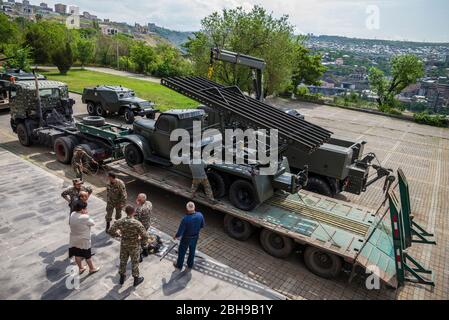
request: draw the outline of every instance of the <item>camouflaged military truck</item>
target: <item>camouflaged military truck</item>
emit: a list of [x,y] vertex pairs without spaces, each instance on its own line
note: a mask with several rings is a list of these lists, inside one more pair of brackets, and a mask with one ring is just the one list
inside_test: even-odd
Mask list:
[[[11,119],[10,122],[12,130],[18,135],[19,141],[23,146],[28,146],[35,142],[47,145],[52,145],[54,139],[58,132],[61,134],[61,130],[69,131],[75,129],[73,118],[73,110],[74,100],[69,98],[68,89],[67,85],[61,82],[45,80],[40,80],[36,81],[22,81],[11,83],[8,89]],[[59,130],[53,132],[53,128],[59,128]],[[38,90],[36,88],[36,83],[38,83]],[[37,91],[40,93],[37,97]]]
[[82,102],[87,105],[87,111],[90,116],[100,116],[105,117],[114,114],[124,115],[126,123],[133,124],[135,116],[146,116],[147,118],[154,119],[155,113],[158,111],[153,108],[154,103],[137,97],[136,96],[134,91],[121,86],[109,86],[105,85],[91,88],[85,88],[82,97]]

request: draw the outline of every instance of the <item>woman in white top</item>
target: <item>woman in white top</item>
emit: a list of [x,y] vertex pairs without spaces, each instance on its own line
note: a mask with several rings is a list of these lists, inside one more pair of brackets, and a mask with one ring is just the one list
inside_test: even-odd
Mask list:
[[86,259],[87,264],[89,268],[89,274],[91,274],[99,271],[100,267],[95,267],[92,261],[91,244],[91,228],[94,224],[94,221],[89,217],[87,209],[87,203],[78,200],[74,205],[74,210],[70,217],[70,235],[69,258],[75,256],[75,261],[79,268],[79,273],[81,274],[87,269],[82,266],[82,259]]

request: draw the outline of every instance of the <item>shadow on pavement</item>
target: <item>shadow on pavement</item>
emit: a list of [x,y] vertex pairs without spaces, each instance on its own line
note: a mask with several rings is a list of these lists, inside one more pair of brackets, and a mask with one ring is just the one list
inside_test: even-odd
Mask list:
[[192,276],[191,272],[185,271],[180,272],[178,271],[174,271],[171,275],[170,279],[168,281],[164,278],[163,280],[162,278],[162,286],[163,294],[166,296],[172,295],[186,288],[192,277]]

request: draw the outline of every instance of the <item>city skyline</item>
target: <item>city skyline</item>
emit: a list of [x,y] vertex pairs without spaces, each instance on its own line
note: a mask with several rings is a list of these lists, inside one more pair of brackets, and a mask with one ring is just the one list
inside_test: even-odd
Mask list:
[[[304,34],[311,33],[318,35],[335,35],[358,38],[426,42],[449,42],[449,20],[446,16],[449,11],[449,2],[442,0],[425,1],[421,0],[378,0],[374,1],[360,0],[303,0],[299,1],[249,0],[192,0],[188,1],[172,0],[150,2],[124,0],[119,2],[110,0],[98,0],[94,2],[85,0],[55,1],[44,1],[52,6],[57,3],[73,4],[80,7],[81,12],[88,11],[102,18],[108,18],[114,21],[121,22],[145,24],[149,22],[174,30],[183,31],[197,31],[200,27],[201,19],[215,11],[220,11],[224,8],[234,8],[238,6],[249,9],[254,5],[261,5],[277,17],[288,14],[290,22],[296,27],[295,32]],[[30,1],[35,4],[41,1]]]

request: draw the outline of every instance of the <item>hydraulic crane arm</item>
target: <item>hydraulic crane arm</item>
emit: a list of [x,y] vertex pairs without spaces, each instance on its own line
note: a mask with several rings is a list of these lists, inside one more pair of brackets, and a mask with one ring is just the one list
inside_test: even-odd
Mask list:
[[254,88],[256,95],[256,99],[263,102],[263,72],[266,66],[266,62],[262,59],[238,53],[233,52],[226,50],[222,50],[218,48],[211,48],[210,57],[210,65],[212,66],[215,60],[220,61],[226,62],[249,67],[252,71],[253,75],[253,82]]

